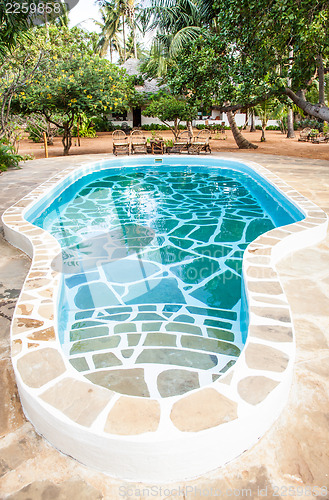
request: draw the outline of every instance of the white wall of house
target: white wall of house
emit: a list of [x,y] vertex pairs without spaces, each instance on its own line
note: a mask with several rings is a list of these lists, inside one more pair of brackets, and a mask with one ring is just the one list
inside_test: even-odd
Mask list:
[[[193,120],[193,126],[200,124],[206,125],[219,124],[225,121],[225,126],[229,126],[227,115],[216,110],[212,110],[212,113],[210,117],[201,117],[203,119]],[[133,128],[133,113],[130,109],[127,114],[127,120],[118,120],[109,116],[109,120],[112,121],[113,125],[118,125],[119,127],[123,123],[127,123],[129,127]],[[142,115],[141,119],[142,125],[157,124],[164,124],[158,118],[152,117],[147,117]],[[246,113],[237,113],[234,117],[238,127],[244,126],[246,119]],[[278,125],[278,120],[269,120],[267,125]],[[255,125],[261,125],[261,121],[256,117],[255,121]],[[169,122],[172,127],[174,122]],[[250,125],[250,117],[247,124]],[[184,126],[187,122],[181,122]]]

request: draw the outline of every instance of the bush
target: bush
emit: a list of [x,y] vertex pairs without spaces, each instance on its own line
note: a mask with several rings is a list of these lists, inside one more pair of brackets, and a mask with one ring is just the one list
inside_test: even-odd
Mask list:
[[202,130],[206,128],[210,130],[218,131],[225,130],[230,130],[230,127],[228,126],[224,126],[221,124],[211,124],[207,126],[204,124],[198,124],[194,127],[197,128],[195,129]]
[[17,154],[12,146],[8,144],[3,140],[0,140],[0,171],[6,171],[10,167],[19,168],[19,162],[32,158],[29,156],[24,156]]
[[275,125],[271,125],[267,126],[266,130],[279,131],[281,130],[280,127],[281,126]]
[[141,126],[141,129],[146,131],[161,130],[170,130],[170,127],[166,126],[167,125],[159,124],[152,123],[150,124],[146,124]]
[[323,131],[323,127],[324,123],[321,121],[320,121],[313,119],[307,118],[309,119],[304,119],[297,122],[298,128],[302,129],[307,128],[316,129],[320,131],[321,132]]
[[[96,137],[96,131],[94,127],[94,124],[93,119],[89,119],[83,114],[82,113],[79,129],[79,136],[82,137],[89,137],[93,138]],[[77,131],[78,133],[77,125],[74,125],[72,129],[72,136],[77,137]]]
[[[281,131],[283,130],[279,127],[281,126],[274,125],[270,125],[266,127],[266,131]],[[262,129],[261,125],[256,125],[256,130],[262,130]]]
[[44,142],[43,141],[43,134],[42,130],[38,127],[31,124],[30,124],[26,127],[26,131],[29,133],[28,138],[29,139],[36,143]]
[[112,122],[109,121],[106,117],[98,116],[93,118],[94,129],[98,132],[106,132],[113,131],[114,129]]

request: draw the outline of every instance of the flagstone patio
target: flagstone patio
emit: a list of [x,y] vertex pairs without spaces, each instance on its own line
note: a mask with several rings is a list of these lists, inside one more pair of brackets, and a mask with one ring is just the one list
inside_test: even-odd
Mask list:
[[[329,354],[328,350],[329,324],[329,237],[321,243],[293,254],[278,264],[278,270],[291,307],[296,332],[297,354],[293,384],[288,405],[274,425],[256,445],[240,457],[226,466],[194,480],[165,487],[159,488],[157,498],[185,498],[199,498],[197,491],[221,489],[223,498],[227,489],[251,490],[250,498],[260,498],[259,489],[266,489],[267,498],[278,492],[284,496],[284,487],[304,488],[297,498],[309,498],[306,487],[320,494],[316,487],[329,487],[329,438],[327,418],[329,403]],[[147,498],[147,490],[142,496],[137,490],[147,489],[147,485],[133,485],[109,478],[82,465],[52,448],[44,439],[39,437],[22,413],[10,360],[9,335],[10,321],[19,292],[30,265],[29,259],[21,252],[13,248],[1,236],[0,243],[0,428],[0,497],[13,499],[70,498],[84,499]],[[252,160],[266,167],[316,204],[329,214],[329,161],[294,158],[256,154],[231,153],[223,156]],[[0,204],[0,213],[42,182],[63,169],[67,164],[68,158],[52,158],[25,163],[21,171],[9,171],[0,176],[1,199]],[[69,158],[71,164],[79,164],[96,159],[97,154]],[[186,488],[176,495],[170,491],[177,487]]]

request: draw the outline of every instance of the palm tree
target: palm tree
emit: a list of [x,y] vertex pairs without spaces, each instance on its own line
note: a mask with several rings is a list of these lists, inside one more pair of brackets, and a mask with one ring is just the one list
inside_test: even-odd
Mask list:
[[133,44],[133,56],[136,60],[137,58],[137,48],[136,31],[136,27],[135,6],[135,0],[125,0],[125,10],[128,17],[130,27],[131,31],[131,35]]
[[[136,34],[137,22],[135,0],[111,0],[105,4],[101,10],[102,22],[95,21],[97,25],[101,27],[101,31],[99,43],[99,53],[102,58],[106,55],[110,49],[110,57],[112,62],[112,50],[118,50],[121,62],[125,62],[130,57],[138,58],[138,46]],[[128,54],[127,44],[128,44],[127,38],[131,42],[132,40],[133,51]],[[122,32],[122,48],[119,36]]]
[[114,47],[119,53],[121,48],[119,43],[118,35],[121,29],[121,13],[115,0],[112,0],[111,3],[107,3],[100,11],[102,17],[102,21],[94,21],[101,29],[101,31],[97,49],[100,56],[105,57],[110,49],[110,59],[112,63],[113,51]]
[[209,0],[152,0],[151,6],[144,9],[141,17],[145,30],[156,30],[156,35],[153,41],[149,57],[144,65],[143,70],[151,77],[162,77],[166,75],[168,67],[171,65],[175,56],[181,49],[199,36],[201,32],[202,27],[214,28],[215,26],[212,20],[213,15],[212,4]]

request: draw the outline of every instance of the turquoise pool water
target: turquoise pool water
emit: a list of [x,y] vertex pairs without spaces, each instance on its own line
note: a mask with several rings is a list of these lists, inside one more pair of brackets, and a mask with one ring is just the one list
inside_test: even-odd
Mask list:
[[304,217],[292,204],[273,194],[273,189],[246,173],[228,168],[179,165],[136,166],[103,170],[85,176],[68,187],[39,213],[30,214],[30,220],[51,233],[60,243],[63,252],[53,261],[53,268],[61,270],[63,278],[58,311],[58,325],[61,344],[73,367],[95,383],[126,394],[148,397],[166,397],[185,392],[210,383],[228,370],[236,361],[245,343],[248,319],[242,279],[242,261],[245,247],[259,235],[275,227],[300,220]]

